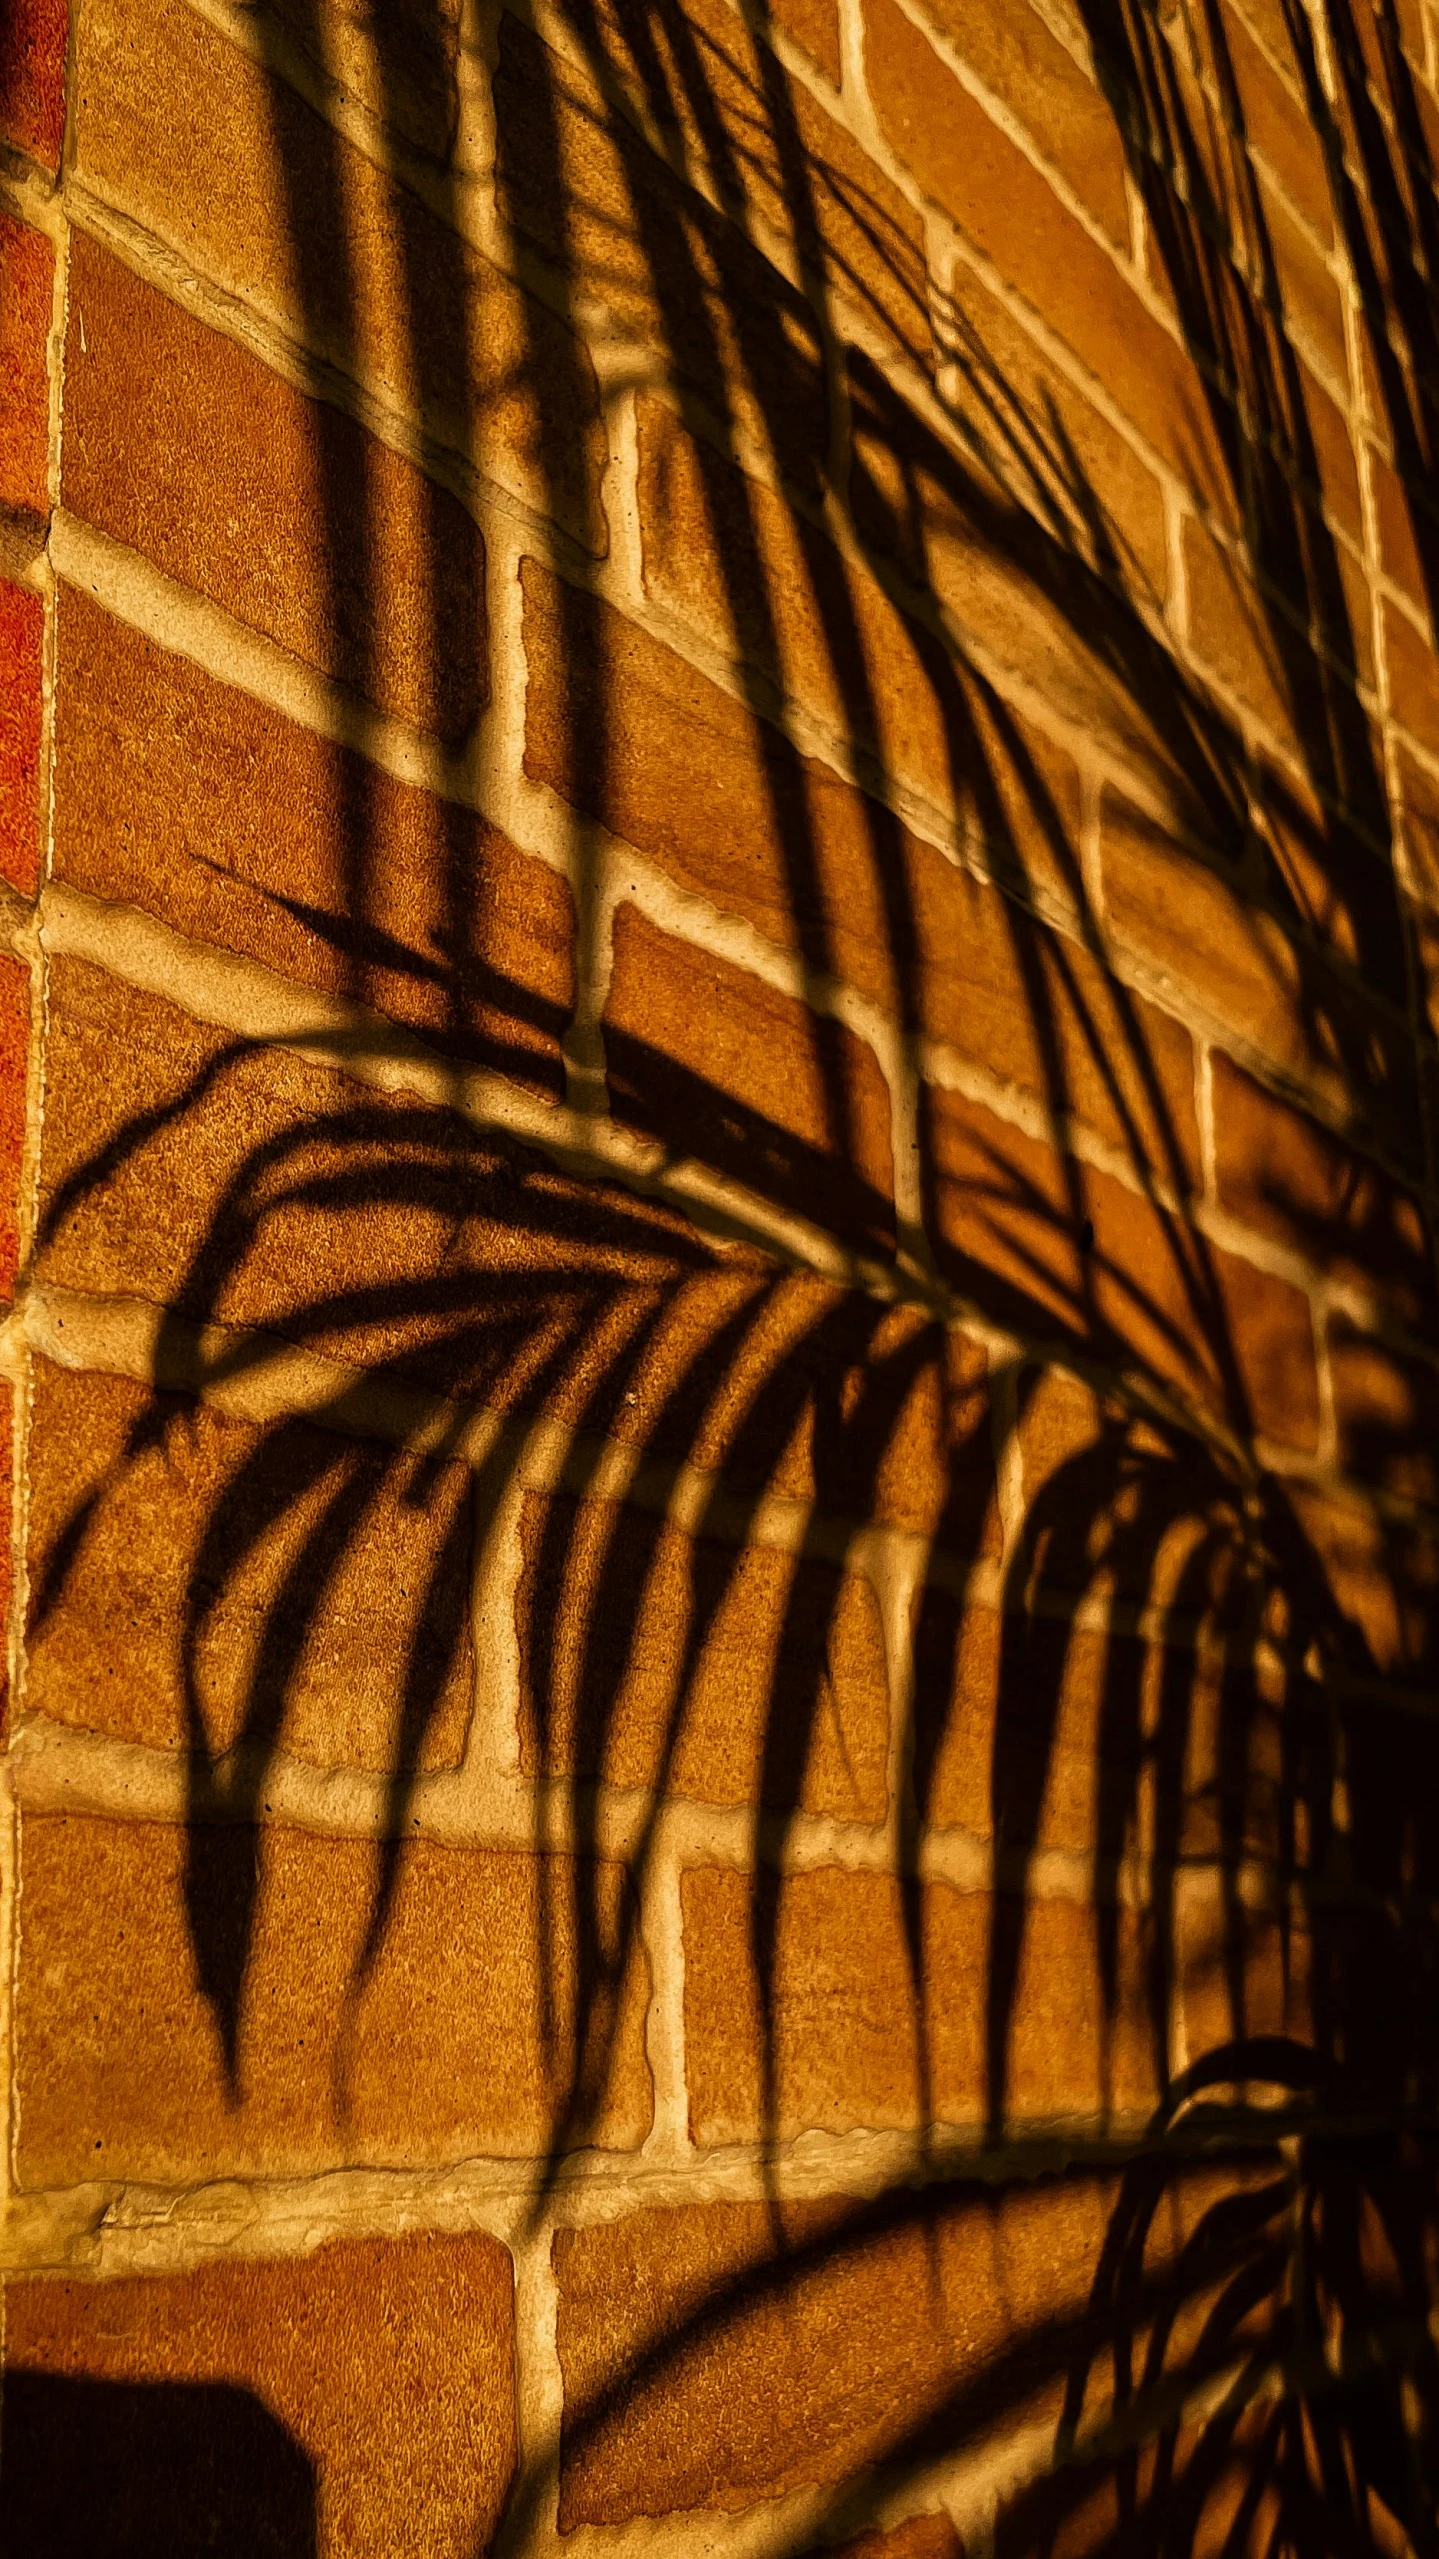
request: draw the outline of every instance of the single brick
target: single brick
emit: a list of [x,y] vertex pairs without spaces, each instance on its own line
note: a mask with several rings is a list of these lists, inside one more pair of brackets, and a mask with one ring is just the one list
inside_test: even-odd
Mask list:
[[1340,1463],[1358,1481],[1399,1498],[1439,1506],[1439,1376],[1429,1365],[1400,1354],[1340,1316],[1330,1320],[1328,1345]]
[[470,728],[485,697],[483,538],[459,503],[339,410],[305,397],[253,356],[136,277],[84,234],[76,234],[71,261],[63,489],[66,505],[263,634],[400,716],[458,742]]
[[1121,410],[1178,473],[1232,513],[1226,468],[1200,381],[1178,344],[1139,300],[1121,268],[1061,205],[1043,176],[941,65],[930,43],[893,0],[865,0],[865,60],[868,83],[882,127],[919,182],[1109,391]]
[[1418,1198],[1309,1116],[1266,1090],[1219,1052],[1214,1052],[1212,1073],[1215,1175],[1219,1201],[1233,1215],[1299,1253],[1321,1273],[1356,1280],[1384,1298],[1410,1323],[1421,1324],[1432,1312],[1435,1300],[1432,1242]]
[[477,2234],[335,2241],[293,2259],[227,2258],[186,2271],[97,2282],[13,2276],[5,2285],[6,2345],[0,2508],[10,2546],[70,2559],[92,2550],[98,2516],[114,2548],[185,2550],[216,2546],[216,2534],[253,2552],[315,2552],[315,2559],[383,2559],[401,2544],[422,2559],[473,2559],[497,2526],[516,2464],[513,2280],[509,2251],[493,2237]]
[[563,278],[565,290],[602,302],[627,335],[659,350],[677,378],[701,395],[716,418],[773,447],[801,484],[815,487],[826,442],[828,403],[818,326],[809,306],[733,221],[682,185],[572,59],[561,59],[507,14],[502,21],[495,89],[498,200],[503,219],[542,252]]
[[54,254],[48,238],[0,212],[0,503],[42,519],[48,515],[49,396],[47,374],[47,349],[52,317]]
[[38,885],[40,812],[39,784],[44,636],[44,606],[39,595],[0,579],[0,875],[24,895],[33,895]]
[[[617,1868],[452,1847],[408,1838],[389,1867],[376,1841],[277,1828],[177,1826],[48,1815],[28,1819],[21,1850],[27,1915],[18,1996],[22,2184],[35,2187],[97,2177],[178,2180],[309,2173],[351,2162],[418,2167],[473,2157],[542,2154],[574,2107],[601,2148],[634,2149],[648,2133],[653,2103],[643,2041],[649,1970]],[[222,2035],[234,2036],[233,2073],[227,2070]]]
[[1299,997],[1300,967],[1296,953],[1273,917],[1257,906],[1238,878],[1200,861],[1163,828],[1108,791],[1103,800],[1102,854],[1107,915],[1117,935],[1167,980],[1198,995],[1208,1012],[1229,1023],[1279,1064],[1301,1074],[1313,1061]]
[[[211,281],[273,313],[333,364],[421,417],[432,436],[465,453],[596,550],[606,547],[598,484],[605,454],[594,369],[575,337],[368,155],[347,142],[289,86],[175,0],[87,0],[80,36],[76,163],[84,177]],[[454,502],[435,493],[412,509],[408,540],[437,585],[456,536]],[[369,78],[385,77],[386,32],[403,42],[402,12],[378,14]],[[321,469],[320,507],[332,509],[351,472],[331,455]],[[434,646],[465,649],[467,634],[450,621],[437,594]],[[373,488],[370,540],[379,546],[392,496]],[[324,11],[351,52],[368,51],[338,6]],[[454,33],[437,10],[430,20],[442,43]]]
[[[1068,1900],[1016,1903],[929,1883],[910,1908],[891,1875],[826,1868],[788,1876],[770,1888],[734,1869],[695,1868],[683,1878],[686,2044],[692,2137],[705,2146],[793,2135],[807,2129],[912,2128],[928,2120],[970,2125],[1000,2114],[1017,2122],[1146,2113],[1157,2094],[1145,1995],[1145,1927],[1138,1919],[1121,1918],[1118,1980],[1104,1986],[1095,1911]],[[991,2055],[995,1982],[1006,1992],[996,2061]]]
[[876,1594],[866,1578],[769,1548],[724,1546],[613,1503],[529,1495],[521,1519],[523,1564],[514,1604],[521,1665],[520,1726],[523,1766],[528,1775],[576,1776],[722,1803],[758,1803],[874,1823],[887,1808],[889,1715],[884,1638]]
[[458,1761],[468,1726],[473,1669],[469,1620],[472,1533],[470,1472],[285,1420],[255,1429],[181,1396],[158,1394],[114,1377],[76,1375],[37,1360],[31,1422],[28,1711],[157,1748],[227,1751],[243,1740],[327,1766],[434,1767]]
[[1057,1323],[1076,1344],[1147,1372],[1218,1408],[1241,1430],[1254,1428],[1305,1450],[1317,1443],[1318,1397],[1310,1304],[1301,1292],[1202,1240],[1186,1224],[1093,1168],[1066,1159],[956,1093],[931,1092],[928,1101],[926,1170],[935,1236],[953,1279],[1001,1320],[1031,1331],[1048,1331]]
[[888,1089],[874,1055],[855,1035],[726,962],[661,932],[626,902],[615,918],[613,971],[604,1011],[605,1050],[612,1110],[662,1141],[676,1156],[690,1156],[867,1249],[887,1249],[893,1242],[891,1115]]
[[135,1295],[203,1318],[252,1325],[499,1410],[545,1408],[591,1426],[606,1397],[621,1404],[627,1361],[676,1300],[687,1314],[691,1287],[713,1316],[720,1275],[741,1259],[707,1246],[665,1209],[569,1175],[431,1105],[370,1091],[288,1054],[233,1039],[81,962],[52,963],[40,1259],[43,1277],[101,1294]]
[[1129,251],[1130,233],[1123,139],[1113,109],[1095,80],[1082,69],[1028,0],[1001,0],[981,11],[966,9],[960,0],[929,0],[929,14],[936,27],[1020,124],[1026,127],[1041,156],[1057,169],[1122,252]]
[[[1088,2173],[1004,2189],[976,2185],[940,2202],[915,2190],[886,2206],[711,2204],[635,2213],[556,2233],[553,2249],[565,2398],[559,2528],[703,2508],[731,2511],[799,2487],[836,2482],[897,2450],[1016,2336],[1082,2309],[1098,2267],[1113,2181]],[[1011,2423],[1053,2421],[1062,2400],[1046,2360],[1006,2407]]]
[[574,911],[568,885],[553,871],[520,853],[499,829],[314,734],[101,611],[79,588],[61,588],[58,615],[58,683],[65,706],[56,748],[54,832],[56,871],[96,896],[148,908],[192,937],[245,953],[283,974],[355,998],[458,1052],[558,1095],[564,1090],[560,1043],[573,1002]]
[[1204,663],[1280,740],[1292,743],[1299,696],[1312,670],[1311,644],[1306,632],[1295,627],[1283,612],[1259,592],[1237,556],[1216,543],[1193,516],[1185,522],[1184,547],[1190,641]]
[[11,0],[0,22],[0,135],[51,172],[58,169],[64,130],[66,53],[68,14],[66,0]]
[[28,968],[6,955],[0,958],[0,1299],[9,1300],[15,1291],[19,1254],[20,1176],[25,1134],[27,1077],[31,1010],[31,983]]

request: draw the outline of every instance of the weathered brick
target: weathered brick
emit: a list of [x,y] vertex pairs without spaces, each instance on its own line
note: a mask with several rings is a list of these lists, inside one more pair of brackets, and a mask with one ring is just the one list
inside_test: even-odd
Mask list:
[[47,376],[47,348],[52,316],[54,256],[49,240],[0,211],[0,439],[0,503],[42,518],[48,514],[49,398]]
[[1328,1345],[1340,1463],[1361,1482],[1402,1498],[1439,1506],[1439,1375],[1426,1364],[1397,1352],[1343,1318],[1334,1318],[1329,1326]]
[[[366,154],[345,141],[296,94],[177,0],[85,0],[78,41],[76,166],[107,197],[224,289],[259,303],[332,363],[424,418],[427,428],[601,551],[606,543],[598,489],[604,451],[593,365],[572,334]],[[431,546],[430,578],[440,577],[453,502],[432,498],[435,522],[417,521],[409,539]],[[398,12],[377,12],[371,81],[384,61],[384,28],[401,35]],[[441,619],[436,643],[464,645],[464,634]],[[445,41],[444,15],[432,12],[433,29]],[[376,491],[377,530],[386,501]],[[324,11],[343,27],[343,10]]]
[[808,52],[824,71],[835,87],[839,86],[842,74],[837,0],[780,0],[774,11],[775,22]]
[[1276,1097],[1216,1051],[1213,1060],[1213,1110],[1216,1182],[1219,1200],[1232,1214],[1302,1254],[1316,1269],[1372,1288],[1411,1322],[1421,1322],[1434,1305],[1435,1287],[1431,1240],[1418,1198],[1313,1119]]
[[6,2356],[1,2507],[11,2545],[71,2559],[92,2548],[97,2516],[115,2547],[181,2550],[212,2546],[217,2532],[253,2551],[313,2551],[318,2559],[382,2559],[400,2543],[423,2559],[471,2559],[497,2526],[516,2463],[513,2280],[508,2250],[478,2234],[340,2240],[293,2259],[228,2258],[186,2271],[90,2283],[53,2276],[11,2279],[5,2287]]
[[1309,1301],[1299,1291],[1200,1239],[1187,1225],[1105,1175],[1059,1155],[956,1093],[929,1094],[926,1171],[936,1239],[955,1282],[980,1299],[998,1320],[1046,1333],[1057,1324],[1071,1338],[1216,1406],[1241,1430],[1253,1427],[1302,1449],[1316,1446],[1319,1410]]
[[336,1436],[292,1420],[256,1429],[182,1397],[155,1393],[117,1378],[73,1374],[36,1362],[28,1517],[31,1612],[26,1707],[71,1725],[166,1749],[274,1746],[321,1765],[438,1766],[458,1761],[468,1726],[473,1669],[469,1625],[471,1533],[469,1471]]
[[269,709],[101,611],[81,590],[63,587],[58,602],[58,680],[65,704],[55,755],[54,858],[58,874],[99,897],[145,907],[193,937],[241,952],[286,975],[356,999],[459,1052],[558,1095],[564,1089],[560,1042],[573,1001],[573,904],[562,877],[519,852],[497,827],[392,776]]
[[1076,62],[1027,0],[1001,0],[981,11],[965,9],[959,0],[929,0],[929,15],[942,34],[1027,131],[1042,157],[1058,170],[1121,251],[1128,252],[1130,234],[1123,140],[1112,109],[1096,82]]
[[893,1244],[891,1114],[888,1090],[874,1054],[848,1030],[773,990],[737,967],[659,931],[627,903],[615,917],[613,970],[603,1018],[611,1106],[616,1115],[664,1141],[673,1154],[697,1159],[871,1250]]
[[1006,2422],[1059,2415],[1063,2350],[1043,2348],[1046,2329],[1081,2310],[1095,2276],[1113,2189],[1108,2179],[1085,2175],[1004,2190],[975,2186],[942,2196],[900,2195],[888,2205],[707,2205],[639,2213],[557,2233],[553,2246],[565,2404],[560,2501],[560,2530],[700,2507],[732,2510],[793,2488],[836,2481],[906,2444],[926,2416],[940,2414],[1010,2339],[1033,2337],[1039,2351],[1003,2410]]
[[28,970],[13,958],[0,956],[0,1300],[14,1296],[19,1257],[20,1173],[24,1141],[31,1006],[31,984]]
[[[600,2147],[631,2149],[646,2137],[652,2101],[643,2037],[649,1973],[617,1869],[403,1840],[387,1880],[378,1842],[284,1829],[196,1828],[47,1815],[28,1819],[22,1845],[26,1919],[19,1991],[20,2180],[33,2187],[105,2176],[197,2181],[208,2177],[304,2173],[347,2162],[424,2166],[486,2153],[509,2156],[543,2153],[577,2095]],[[235,2031],[234,2076],[226,2069],[221,2022]],[[619,1951],[618,1978],[598,1957],[599,1945]]]
[[229,338],[203,325],[81,234],[71,255],[63,489],[66,505],[260,632],[401,716],[456,741],[470,729],[485,694],[483,538],[459,503],[338,409],[305,397]]
[[0,135],[51,171],[58,169],[64,128],[66,43],[68,13],[64,0],[11,0],[0,26]]
[[24,894],[32,896],[38,884],[40,809],[39,783],[44,633],[44,606],[39,596],[6,581],[0,581],[0,875]]
[[[769,1893],[742,1871],[697,1867],[684,1878],[686,2045],[692,2135],[705,2146],[809,2129],[911,2128],[927,2120],[974,2124],[1001,2113],[1017,2122],[1147,2112],[1158,2094],[1144,1996],[1145,1926],[1128,1913],[1119,1922],[1117,1979],[1104,1985],[1097,1913],[1076,1901],[1034,1901],[1025,1908],[939,1884],[925,1885],[910,1909],[893,1876],[829,1868],[788,1876]],[[1008,1996],[1001,2020],[1002,2086],[993,2073],[991,2005],[997,1982]]]
[[546,48],[507,14],[502,23],[495,86],[498,196],[503,217],[552,261],[567,292],[582,292],[605,305],[628,334],[662,351],[675,376],[704,397],[717,418],[774,447],[804,485],[814,486],[825,449],[827,398],[818,329],[811,308],[735,225],[674,177],[622,118],[612,114],[590,77]]
[[460,14],[459,0],[393,0],[383,9],[357,0],[275,0],[274,15],[312,70],[335,81],[385,123],[435,158],[444,158],[452,139],[455,121],[454,89]]
[[579,1776],[711,1801],[769,1805],[876,1823],[887,1809],[889,1717],[884,1638],[876,1594],[864,1577],[769,1548],[724,1546],[612,1503],[530,1495],[522,1516],[523,1567],[514,1602],[521,1663],[522,1764],[531,1775]]
[[1178,473],[1224,504],[1228,477],[1198,377],[1173,338],[1148,312],[1122,271],[1059,202],[1042,175],[940,64],[930,44],[893,0],[867,0],[865,62],[870,89],[884,132],[926,190],[1106,387],[1123,412]]

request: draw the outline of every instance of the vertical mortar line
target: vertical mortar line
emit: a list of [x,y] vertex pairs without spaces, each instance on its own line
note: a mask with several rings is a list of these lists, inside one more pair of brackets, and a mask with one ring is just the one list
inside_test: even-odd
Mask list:
[[642,2155],[647,2159],[682,2161],[693,2157],[689,2126],[685,2021],[685,1973],[682,1900],[684,1808],[667,1806],[660,1814],[643,1887],[642,1937],[651,1972],[651,1994],[645,2026],[646,2055],[652,2075],[654,2118]]
[[494,2559],[530,2559],[535,2550],[558,2541],[559,2468],[563,2409],[563,2381],[558,2352],[558,2291],[551,2258],[556,2222],[548,2211],[539,2221],[510,2236],[514,2275],[517,2448],[517,2485],[540,2478],[542,2503],[534,2537],[520,2550],[503,2523],[496,2537]]
[[643,535],[639,496],[637,395],[632,386],[622,384],[602,392],[607,433],[607,453],[601,481],[601,502],[609,537],[609,567],[627,596],[642,615],[645,603]]

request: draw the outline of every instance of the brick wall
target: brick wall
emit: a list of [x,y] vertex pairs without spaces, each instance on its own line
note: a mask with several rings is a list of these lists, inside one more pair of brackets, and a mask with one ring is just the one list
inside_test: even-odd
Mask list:
[[7,2136],[0,2518],[22,2552],[812,2554],[1159,2547],[1407,2547],[1431,2520],[1439,1456],[1433,1224],[1439,1068],[1438,20],[1426,0],[775,0],[75,0],[15,0],[0,36],[0,1014],[8,1647],[3,1893]]

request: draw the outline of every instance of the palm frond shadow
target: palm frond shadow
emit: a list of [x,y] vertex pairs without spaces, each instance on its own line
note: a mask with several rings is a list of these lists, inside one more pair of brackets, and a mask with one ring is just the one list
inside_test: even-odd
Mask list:
[[[689,1790],[749,1809],[748,1961],[761,2024],[754,2128],[769,2199],[756,2261],[665,2322],[536,2456],[505,2526],[521,2549],[557,2499],[561,2522],[596,2447],[817,2270],[896,2250],[897,2280],[942,2291],[949,2223],[982,2214],[1029,2135],[1020,2048],[1033,1900],[1047,1859],[1079,1860],[1090,1878],[1100,2005],[1098,2118],[1061,2168],[1036,2130],[1033,2167],[1084,2194],[1098,2270],[1078,2296],[1073,2269],[969,2365],[936,2343],[906,2415],[875,2420],[806,2535],[835,2541],[885,2496],[1009,2438],[1044,2441],[995,2525],[1005,2552],[1428,2550],[1434,2538],[1432,1746],[1426,1528],[1396,1512],[1381,1570],[1403,1629],[1409,1710],[1380,1698],[1392,1662],[1268,1463],[1265,1381],[1246,1358],[1222,1257],[1193,1215],[1195,1159],[1144,1007],[1116,972],[1072,817],[942,558],[959,528],[1026,628],[1052,633],[1056,688],[1120,743],[1197,867],[1233,891],[1257,966],[1282,928],[1295,1056],[1401,1180],[1427,1173],[1431,1134],[1408,1012],[1414,965],[1345,574],[1222,10],[1162,20],[1125,0],[1086,0],[1081,14],[1202,392],[1253,639],[1269,671],[1299,765],[1271,760],[1177,651],[1120,529],[1054,405],[1018,395],[971,325],[948,322],[946,416],[913,387],[918,306],[901,239],[818,157],[801,92],[766,49],[702,34],[681,12],[575,0],[564,63],[506,20],[497,38],[497,185],[512,246],[558,324],[577,393],[544,398],[531,461],[565,520],[594,305],[657,340],[695,439],[700,524],[718,575],[780,885],[776,928],[822,993],[849,965],[815,782],[779,726],[794,598],[776,570],[769,496],[733,455],[767,449],[792,533],[824,691],[874,787],[854,802],[882,945],[869,956],[919,1096],[917,1229],[876,1175],[844,1042],[819,1022],[815,1134],[581,1015],[569,1031],[570,1092],[582,1100],[548,1149],[475,1122],[459,1061],[499,1067],[559,1091],[559,1066],[535,1067],[565,1014],[494,966],[464,819],[439,821],[437,898],[423,937],[397,925],[363,778],[337,811],[330,902],[270,893],[341,964],[347,990],[456,1062],[453,1109],[363,1088],[238,1152],[202,1234],[174,1267],[154,1372],[166,1393],[218,1396],[297,1348],[336,1365],[333,1396],[268,1422],[208,1512],[190,1569],[182,1639],[189,1871],[196,1970],[243,2102],[246,2012],[269,1787],[338,1574],[387,1502],[424,1513],[427,1553],[391,1700],[374,1884],[338,2049],[337,2116],[367,1984],[470,1640],[468,1577],[524,1508],[521,1770],[552,1853],[536,1994],[554,2059],[549,2148],[533,2209],[552,2206],[569,2154],[598,2137],[667,1802]],[[904,1662],[887,1664],[903,1725],[894,1872],[909,1976],[917,2153],[879,2201],[797,2212],[783,2199],[784,2146],[803,2127],[784,2049],[783,1971],[795,1825],[815,1806],[858,1822],[874,1773],[848,1758],[834,1667],[856,1541],[878,1529],[924,1544]],[[932,921],[898,818],[906,777],[893,758],[865,596],[908,615],[946,789],[1004,904],[1051,1159],[1005,1121],[958,1146],[925,1075]],[[1347,0],[1329,0],[1338,99],[1321,83],[1312,24],[1285,14],[1411,489],[1431,457],[1433,170],[1392,17],[1366,55]],[[555,536],[568,724],[553,757],[572,806],[621,832],[627,684],[571,542]],[[956,2176],[940,2052],[955,1984],[935,1973],[924,1877],[936,1839],[966,1829],[992,1861],[968,2165]],[[58,1270],[102,1194],[210,1110],[242,1121],[259,1044],[232,1043],[179,1091],[109,1130],[55,1186],[35,1270]],[[358,339],[358,278],[310,208],[340,178],[278,161],[302,286],[338,343]],[[67,1607],[88,1541],[126,1473],[185,1426],[159,1392],[114,1471],[74,1509],[38,1574],[32,1637]],[[1001,1484],[1046,1398],[1077,1411],[1004,1551],[992,1659],[977,1661],[975,1560],[999,1554]],[[754,1556],[769,1556],[774,1629],[750,1725],[702,1761]],[[385,608],[375,533],[336,459],[320,490],[331,574],[377,623]],[[377,56],[398,122],[454,76],[450,17],[413,8]],[[421,410],[444,403],[424,313],[470,289],[402,244]],[[215,1630],[241,1582],[264,1590],[241,1695],[215,1688]],[[664,1150],[643,1181],[584,1130],[602,1069],[630,1125]],[[590,829],[573,830],[578,984],[589,984],[604,910]],[[1197,1959],[1226,2023],[1188,2062],[1174,2027]],[[1264,2032],[1251,1953],[1262,1929],[1281,1941],[1287,2029]],[[681,1176],[696,1168],[739,1185],[723,1218],[695,1223]],[[1026,1345],[980,1379],[954,1328],[975,1323]],[[1277,1175],[1269,1204],[1315,1255],[1332,1239]],[[1097,1113],[1130,1180],[1116,1185],[1071,1140]],[[286,0],[283,36],[320,60],[325,36],[312,0]],[[844,341],[839,303],[858,294],[893,360]],[[829,1251],[776,1250],[772,1211],[799,1210]],[[1439,551],[1421,508],[1411,535],[1431,604]],[[602,1880],[626,1804],[626,1892]],[[918,1414],[938,1451],[938,1486],[919,1480]],[[1427,1233],[1406,1283],[1433,1305]],[[1076,931],[1062,942],[1043,920],[1057,888]],[[680,173],[702,160],[724,221]],[[1195,66],[1223,111],[1197,126]]]

